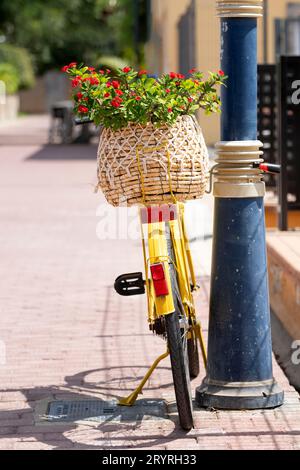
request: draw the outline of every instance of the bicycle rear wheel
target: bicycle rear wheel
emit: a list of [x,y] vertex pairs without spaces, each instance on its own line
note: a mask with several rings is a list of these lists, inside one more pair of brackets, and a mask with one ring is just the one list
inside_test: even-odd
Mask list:
[[165,317],[168,346],[170,354],[171,365],[178,412],[181,427],[185,430],[190,430],[193,426],[193,410],[189,375],[187,351],[183,343],[181,330],[180,328],[178,315],[176,311],[174,313],[170,314]]
[[[190,430],[193,426],[193,409],[190,379],[188,355],[188,345],[187,335],[189,328],[188,322],[184,312],[177,281],[177,274],[173,263],[171,261],[169,264],[175,311],[165,317],[165,322],[168,346],[170,354],[171,365],[177,406],[180,424],[184,430]],[[167,236],[169,256],[174,261],[174,253],[171,238]]]
[[189,370],[191,379],[197,378],[199,374],[200,370],[199,352],[198,347],[197,339],[193,331],[191,333],[191,338],[188,339],[187,344],[188,355],[189,365]]

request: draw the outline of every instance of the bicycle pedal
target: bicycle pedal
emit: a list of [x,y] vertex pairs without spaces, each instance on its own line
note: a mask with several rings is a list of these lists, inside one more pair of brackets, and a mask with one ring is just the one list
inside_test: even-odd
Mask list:
[[196,292],[200,290],[201,289],[200,285],[196,284],[197,285],[192,285],[191,283],[191,292]]
[[140,271],[135,273],[131,273],[123,274],[117,277],[114,284],[114,288],[119,295],[123,296],[127,296],[140,295],[145,293],[145,283],[143,279],[143,275]]

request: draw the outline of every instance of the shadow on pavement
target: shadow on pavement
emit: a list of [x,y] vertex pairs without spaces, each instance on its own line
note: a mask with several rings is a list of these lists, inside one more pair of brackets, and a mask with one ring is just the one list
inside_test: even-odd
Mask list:
[[[65,377],[65,384],[60,386],[55,385],[22,389],[4,389],[4,393],[21,392],[30,408],[13,409],[0,411],[0,424],[7,426],[6,432],[0,436],[0,444],[2,439],[16,439],[20,442],[36,442],[49,445],[55,450],[68,449],[118,449],[146,447],[150,448],[161,445],[162,440],[166,443],[178,438],[180,433],[182,437],[187,434],[180,429],[177,420],[177,413],[168,415],[167,408],[163,418],[174,422],[174,428],[168,435],[161,435],[155,424],[149,429],[145,430],[141,429],[143,419],[151,419],[152,413],[143,414],[144,407],[139,406],[139,400],[147,404],[162,402],[162,399],[146,397],[142,400],[138,399],[135,414],[133,406],[132,411],[128,417],[128,407],[118,407],[117,411],[113,417],[107,416],[100,422],[85,420],[86,428],[82,431],[82,427],[75,432],[78,422],[82,425],[83,421],[79,419],[72,421],[48,421],[42,418],[46,412],[48,403],[56,401],[93,400],[104,403],[121,398],[120,390],[117,386],[108,388],[101,383],[89,382],[85,380],[86,376],[97,371],[106,371],[104,368],[84,371],[74,375]],[[143,377],[127,376],[128,382],[138,381]],[[94,443],[86,443],[78,442],[81,432],[84,432],[83,439]],[[164,384],[156,387],[152,385],[151,390],[158,388],[168,388],[171,384]],[[131,393],[132,389],[123,390],[122,396]],[[125,436],[132,431],[132,435]],[[64,436],[68,432],[71,436]],[[88,438],[86,432],[90,433]],[[152,417],[156,417],[155,412]],[[156,419],[156,424],[160,421]],[[122,446],[118,444],[122,441]]]
[[[104,403],[118,395],[101,393],[102,387],[82,380],[85,376],[94,371],[86,371],[66,378],[66,384],[59,386],[37,387],[25,389],[5,389],[4,393],[21,391],[30,407],[0,411],[0,421],[4,433],[0,435],[0,439],[15,439],[24,444],[39,443],[51,446],[53,450],[74,449],[86,450],[90,449],[99,450],[149,449],[167,445],[178,439],[197,436],[193,430],[190,435],[179,427],[175,403],[168,406],[166,417],[173,426],[161,433],[160,421],[156,419],[150,426],[142,427],[143,418],[151,418],[151,413],[144,415],[138,414],[136,419],[126,419],[126,408],[120,407],[119,418],[118,422],[109,417],[100,423],[85,421],[86,426],[77,427],[77,422],[41,422],[38,415],[39,403],[44,402],[44,409],[46,409],[46,404],[52,401],[96,400]],[[204,443],[206,438],[219,438],[225,435],[237,439],[244,437],[269,436],[271,438],[289,435],[300,436],[300,430],[293,430],[273,429],[268,422],[268,416],[263,414],[267,430],[261,431],[256,429],[250,430],[236,429],[234,422],[231,429],[226,431],[217,427],[212,429],[203,428],[199,435]],[[148,398],[143,401],[155,402],[160,400]],[[211,413],[210,410],[201,409],[203,413]],[[274,445],[276,449],[280,448],[274,440]],[[217,449],[210,443],[211,449]],[[195,412],[201,410],[195,407]],[[227,413],[230,420],[230,412]]]
[[58,161],[73,160],[92,160],[96,161],[97,157],[97,145],[62,145],[48,144],[38,151],[34,153],[27,158],[27,161],[37,160],[41,161],[46,160],[44,161],[54,160]]

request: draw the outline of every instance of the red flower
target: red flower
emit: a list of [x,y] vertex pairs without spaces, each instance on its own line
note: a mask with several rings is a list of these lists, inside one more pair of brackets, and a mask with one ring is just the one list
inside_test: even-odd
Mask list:
[[170,93],[172,91],[168,88],[164,91],[166,91],[166,93]]
[[130,72],[131,71],[131,67],[127,66],[123,68],[123,72],[126,73]]
[[107,74],[110,74],[111,72],[111,70],[107,68],[106,71]]
[[78,111],[81,113],[88,113],[89,110],[88,109],[86,106],[81,105],[78,107]]
[[99,83],[99,81],[97,77],[90,76],[92,77],[87,77],[82,80],[85,82],[90,82],[91,85],[98,85]]
[[80,92],[79,91],[76,95],[79,100],[81,100],[83,98],[83,94]]
[[88,99],[90,98],[87,97],[83,98],[83,101],[88,101]]
[[170,113],[174,110],[172,108],[168,108],[168,113]]
[[104,70],[99,70],[99,72],[102,76],[103,75],[105,74]]
[[75,88],[79,85],[81,80],[79,79],[81,78],[75,77],[71,82],[73,88]]
[[194,83],[195,85],[199,85],[199,81],[198,80],[194,80]]
[[140,70],[138,74],[139,76],[146,75],[148,72],[145,70]]
[[223,70],[219,70],[218,74],[221,76],[225,76],[225,72]]
[[117,97],[115,98],[111,101],[111,105],[116,108],[120,107],[121,104],[123,100],[121,98]]
[[119,90],[121,89],[116,89],[115,92],[117,95],[122,96],[123,95],[123,91]]
[[111,83],[112,86],[116,89],[118,89],[120,85],[119,81],[115,80],[114,79]]
[[105,98],[107,98],[111,96],[109,92],[106,92],[104,95]]
[[136,96],[135,100],[136,98],[136,101],[140,101],[141,99],[141,97],[140,96]]
[[95,70],[95,68],[93,67],[88,67],[88,70],[92,72],[96,71]]
[[188,101],[189,103],[193,102],[193,98],[192,97],[188,97]]
[[89,80],[91,85],[98,85],[99,83],[99,82],[98,78],[94,77],[90,77]]
[[76,67],[77,65],[77,63],[75,62],[71,62],[71,63],[62,67],[61,70],[63,72],[67,72],[69,69],[70,68]]
[[112,86],[111,82],[107,82],[106,85],[107,88],[110,88]]
[[179,78],[180,79],[184,79],[185,77],[184,75],[173,72],[169,72],[171,73],[169,75],[171,79]]
[[196,68],[193,68],[189,70],[189,73],[192,74],[196,71]]

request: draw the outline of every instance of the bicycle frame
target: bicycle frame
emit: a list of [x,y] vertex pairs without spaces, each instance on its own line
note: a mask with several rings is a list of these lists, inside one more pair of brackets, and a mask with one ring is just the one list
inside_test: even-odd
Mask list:
[[[175,308],[170,276],[169,263],[173,263],[178,275],[178,285],[185,313],[189,325],[188,338],[192,335],[199,340],[205,368],[207,363],[206,349],[200,325],[197,321],[193,297],[193,291],[197,290],[196,278],[184,220],[184,203],[177,203],[170,205],[166,204],[162,206],[142,207],[140,213],[141,230],[146,286],[148,314],[148,320],[151,331],[155,330],[155,322],[162,317],[174,312]],[[150,266],[159,263],[163,266],[168,291],[168,295],[156,296],[153,280],[150,274]],[[168,354],[168,350],[156,359],[137,388],[127,397],[123,398],[119,401],[119,405],[132,406],[150,376],[158,365]],[[168,250],[166,224],[169,224],[175,260],[170,259]]]
[[[156,215],[153,216],[154,222],[151,218],[151,213],[152,208],[142,208],[140,212],[143,252],[146,277],[146,285],[148,297],[148,319],[150,324],[158,317],[162,315],[166,315],[174,311],[174,303],[172,294],[168,264],[172,261],[178,274],[178,278],[179,288],[187,317],[195,318],[195,311],[192,293],[197,288],[195,275],[189,242],[187,237],[184,219],[184,203],[178,203],[175,205],[165,205],[166,211],[162,208],[161,212],[162,216],[160,221],[156,221]],[[170,294],[162,298],[156,297],[151,280],[149,277],[149,266],[153,263],[162,262],[164,265]],[[174,250],[175,260],[170,260],[167,247],[165,224],[169,222],[170,232]],[[147,223],[148,257],[147,254],[145,233],[142,227]]]

